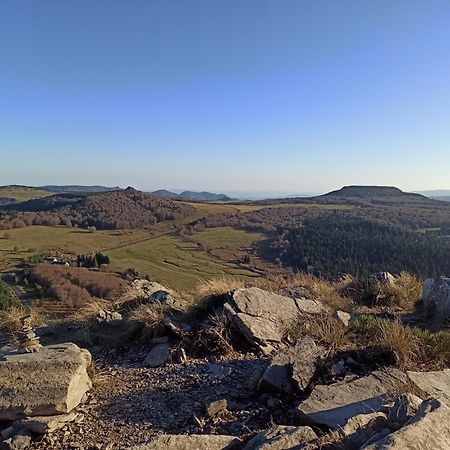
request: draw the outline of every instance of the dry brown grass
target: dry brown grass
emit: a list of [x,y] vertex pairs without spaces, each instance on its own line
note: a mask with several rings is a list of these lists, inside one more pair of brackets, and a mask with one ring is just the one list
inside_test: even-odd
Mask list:
[[110,301],[98,298],[96,298],[91,300],[71,316],[71,319],[81,322],[86,322],[97,316],[102,309],[107,311],[112,309],[113,303]]
[[216,297],[224,294],[231,291],[245,287],[245,282],[239,279],[223,277],[219,277],[208,280],[204,280],[197,285],[196,289],[196,293],[198,297],[203,298],[212,297]]
[[20,321],[21,318],[28,314],[32,315],[31,316],[31,323],[33,328],[41,325],[44,323],[44,319],[41,313],[35,308],[31,308],[31,312],[27,312],[23,307],[15,307],[5,310],[0,310],[0,328],[3,332],[12,333],[19,331],[21,326]]
[[142,304],[131,310],[129,314],[129,319],[135,321],[144,325],[146,331],[145,332],[146,337],[154,337],[163,335],[165,330],[165,316],[167,312],[167,306],[159,302],[155,302],[148,304]]
[[422,283],[418,278],[406,272],[402,272],[399,276],[395,278],[395,283],[387,283],[379,282],[366,286],[366,291],[363,295],[363,300],[369,301],[370,304],[377,306],[398,307],[406,311],[413,311],[421,297],[422,289]]
[[313,338],[316,342],[326,346],[328,349],[335,350],[342,350],[347,349],[352,346],[351,342],[348,335],[348,329],[338,320],[330,316],[306,315],[300,315],[297,319],[291,326],[289,329],[289,336],[295,340],[307,335]]

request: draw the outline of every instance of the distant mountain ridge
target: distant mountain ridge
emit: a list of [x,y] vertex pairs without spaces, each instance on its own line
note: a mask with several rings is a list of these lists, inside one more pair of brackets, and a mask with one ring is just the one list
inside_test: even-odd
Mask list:
[[179,194],[163,189],[151,192],[149,194],[165,198],[177,199],[182,200],[207,201],[221,201],[225,202],[233,200],[232,198],[225,194],[218,194],[205,191],[201,192],[191,191],[185,191]]

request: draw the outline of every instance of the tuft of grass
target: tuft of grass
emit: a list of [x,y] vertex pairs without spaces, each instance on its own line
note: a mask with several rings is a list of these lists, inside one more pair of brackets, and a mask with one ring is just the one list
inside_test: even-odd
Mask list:
[[86,322],[97,316],[101,310],[110,310],[113,305],[111,301],[106,300],[98,298],[94,298],[73,314],[72,319],[81,322]]
[[333,350],[343,350],[352,345],[348,335],[348,329],[338,320],[330,316],[319,316],[299,315],[297,319],[292,323],[288,331],[289,335],[292,339],[297,340],[304,336],[310,336],[317,342]]
[[415,309],[417,304],[421,297],[422,289],[422,283],[418,278],[406,272],[402,272],[399,276],[395,278],[395,283],[386,283],[378,282],[371,284],[368,283],[362,290],[362,300],[374,306],[398,307],[404,310],[411,311]]
[[167,306],[159,302],[156,302],[148,304],[142,304],[131,310],[129,315],[129,319],[142,324],[145,328],[145,335],[148,337],[154,337],[163,335],[165,331],[165,316],[167,312]]
[[204,280],[199,283],[196,289],[197,294],[200,298],[204,298],[217,297],[227,293],[228,292],[245,287],[244,281],[234,278],[222,277],[219,277],[208,280]]
[[450,365],[450,334],[447,332],[439,332],[435,333],[415,327],[410,327],[402,323],[399,319],[393,320],[384,319],[365,314],[360,316],[356,322],[352,325],[353,340],[360,343],[363,342],[389,349],[396,355],[398,363],[400,367],[412,370],[419,368],[429,369],[434,368],[441,368]]

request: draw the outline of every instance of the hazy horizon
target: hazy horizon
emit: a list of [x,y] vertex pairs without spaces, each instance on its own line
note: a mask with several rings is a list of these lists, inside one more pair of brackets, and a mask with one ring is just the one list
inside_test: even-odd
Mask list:
[[322,0],[311,2],[254,0],[213,3],[202,0],[171,3],[162,0],[125,2],[117,0],[40,1],[6,0],[0,3],[0,126],[0,184],[93,184],[131,186],[144,190],[179,188],[217,192],[323,193],[348,185],[391,185],[407,191],[450,189],[448,177],[450,130],[450,29],[448,25],[450,4],[437,1],[417,2],[408,0],[371,2]]

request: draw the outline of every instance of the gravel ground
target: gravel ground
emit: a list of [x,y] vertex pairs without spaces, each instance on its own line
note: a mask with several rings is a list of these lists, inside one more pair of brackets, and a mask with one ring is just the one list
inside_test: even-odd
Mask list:
[[[269,364],[266,359],[259,359],[252,355],[240,355],[225,361],[192,360],[179,364],[172,363],[156,369],[142,367],[142,363],[148,351],[134,350],[122,355],[112,354],[97,359],[98,372],[94,388],[85,403],[77,409],[81,417],[76,421],[34,443],[31,449],[121,449],[131,445],[147,442],[153,437],[162,433],[184,434],[188,433],[245,435],[265,428],[273,418],[264,396],[255,396],[248,383]],[[211,402],[226,398],[229,403],[228,411],[212,418],[205,417],[205,406]],[[195,423],[194,415],[200,419],[200,423]]]

